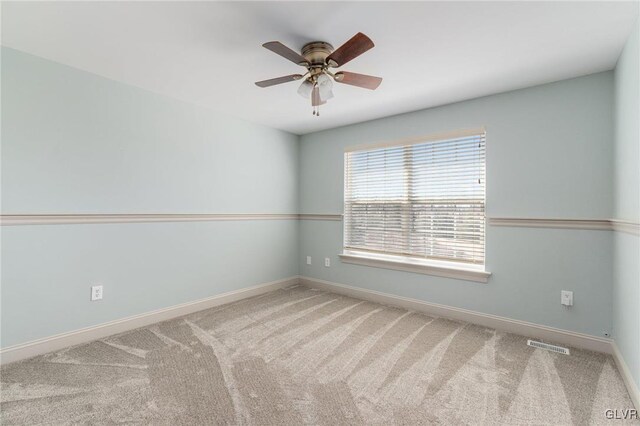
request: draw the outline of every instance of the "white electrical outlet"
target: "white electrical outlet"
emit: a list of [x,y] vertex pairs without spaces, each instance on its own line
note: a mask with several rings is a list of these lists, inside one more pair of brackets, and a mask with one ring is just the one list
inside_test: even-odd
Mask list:
[[326,257],[328,258],[325,258],[325,267],[330,267],[330,258]]
[[561,290],[561,304],[567,306],[572,306],[573,304],[573,292],[571,291],[567,291],[563,290],[562,292]]
[[306,263],[307,265],[311,265],[312,264],[312,260],[311,256],[306,256]]
[[93,301],[102,300],[103,296],[103,286],[101,285],[91,286],[91,301]]

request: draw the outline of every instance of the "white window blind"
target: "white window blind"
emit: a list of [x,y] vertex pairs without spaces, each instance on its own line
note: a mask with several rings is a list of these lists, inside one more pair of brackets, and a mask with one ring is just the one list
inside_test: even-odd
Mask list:
[[484,264],[485,248],[485,130],[475,130],[442,136],[359,149],[348,150],[345,154],[345,191],[344,242],[345,250],[477,264]]

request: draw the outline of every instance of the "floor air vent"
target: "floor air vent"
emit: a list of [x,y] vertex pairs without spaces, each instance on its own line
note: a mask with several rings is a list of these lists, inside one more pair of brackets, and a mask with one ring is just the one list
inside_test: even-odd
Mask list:
[[534,347],[547,350],[554,352],[563,354],[568,355],[570,354],[569,349],[562,347],[531,340],[528,340],[527,343],[528,346]]

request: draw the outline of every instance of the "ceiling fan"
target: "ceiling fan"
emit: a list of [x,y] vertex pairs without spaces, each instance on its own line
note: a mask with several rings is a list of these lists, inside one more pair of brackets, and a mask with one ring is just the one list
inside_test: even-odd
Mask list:
[[277,41],[273,41],[263,44],[265,48],[307,69],[306,74],[294,74],[267,80],[256,82],[256,85],[263,88],[292,81],[303,80],[298,90],[299,95],[310,99],[313,110],[313,115],[319,116],[319,106],[325,104],[327,100],[333,97],[332,88],[332,81],[364,88],[374,90],[381,84],[382,78],[345,71],[333,72],[329,69],[340,67],[374,47],[374,43],[364,33],[358,33],[336,50],[327,42],[318,41],[309,43],[303,46],[300,54]]

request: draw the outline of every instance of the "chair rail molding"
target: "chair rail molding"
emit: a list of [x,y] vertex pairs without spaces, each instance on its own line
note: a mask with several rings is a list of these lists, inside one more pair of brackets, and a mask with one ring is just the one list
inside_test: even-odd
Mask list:
[[488,224],[492,226],[511,227],[543,228],[591,230],[603,230],[624,232],[634,235],[640,235],[640,222],[625,221],[616,219],[579,219],[565,218],[561,219],[553,218],[542,218],[488,217]]
[[[0,215],[0,226],[35,225],[79,224],[124,223],[147,222],[189,222],[212,221],[296,220],[333,221],[343,221],[343,214],[307,213],[250,213],[246,214],[220,213],[205,213],[201,214],[185,213],[116,213],[112,214],[8,214]],[[490,226],[562,229],[607,230],[627,233],[633,235],[640,236],[640,222],[615,219],[528,218],[516,217],[490,217],[486,219]]]
[[299,214],[295,213],[289,214],[211,214],[153,213],[151,214],[9,214],[0,216],[0,225],[5,226],[28,225],[82,224],[121,223],[146,222],[179,222],[218,221],[293,220],[331,220],[338,221],[342,220],[342,215],[330,214]]
[[638,236],[640,236],[640,222],[635,222],[623,220],[613,219],[611,221],[612,227],[614,231],[622,232]]

